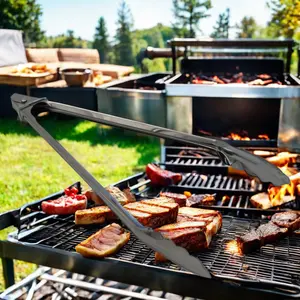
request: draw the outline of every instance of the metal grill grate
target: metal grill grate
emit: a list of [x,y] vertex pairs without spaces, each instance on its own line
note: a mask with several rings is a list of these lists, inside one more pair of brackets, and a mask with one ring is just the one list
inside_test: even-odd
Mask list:
[[[259,220],[250,220],[223,216],[223,228],[213,239],[210,249],[205,252],[197,254],[197,256],[211,272],[220,277],[225,278],[229,276],[237,279],[264,280],[280,283],[300,285],[300,235],[297,233],[275,244],[262,247],[259,251],[253,253],[246,256],[237,256],[226,251],[226,246],[228,241],[232,240],[237,236],[257,227],[265,221]],[[73,217],[53,217],[49,219],[42,213],[31,218],[25,229],[22,229],[18,238],[17,234],[10,235],[10,239],[23,243],[38,244],[45,247],[55,248],[73,252],[76,245],[97,231],[102,226],[78,226],[74,224]],[[153,265],[172,270],[180,270],[180,267],[171,263],[164,263],[156,264],[153,251],[138,240],[133,235],[129,242],[114,256],[109,259],[140,263],[147,265]],[[35,222],[37,217],[40,222]]]

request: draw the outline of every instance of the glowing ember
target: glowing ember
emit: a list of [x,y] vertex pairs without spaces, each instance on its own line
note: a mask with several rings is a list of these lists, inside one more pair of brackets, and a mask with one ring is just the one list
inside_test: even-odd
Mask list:
[[226,137],[233,140],[246,140],[250,141],[250,138],[248,137],[243,137],[238,134],[234,133],[231,133]]
[[[252,140],[252,138],[249,137],[247,132],[244,132],[246,133],[242,135],[235,133],[231,133],[226,137],[233,140],[241,140],[248,141]],[[253,138],[255,139],[262,140],[268,140],[270,139],[268,135],[264,134],[259,134],[257,138]]]
[[262,135],[258,135],[259,140],[260,139],[269,140],[269,136],[265,134],[260,134]]
[[234,255],[241,256],[242,256],[242,253],[240,247],[238,245],[237,241],[233,240],[231,241],[229,241],[226,245],[225,251],[230,253]]

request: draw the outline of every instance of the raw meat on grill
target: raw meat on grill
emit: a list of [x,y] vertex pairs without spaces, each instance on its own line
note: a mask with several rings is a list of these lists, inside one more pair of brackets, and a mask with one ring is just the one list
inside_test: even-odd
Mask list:
[[288,212],[283,212],[274,214],[271,219],[272,222],[278,226],[286,228],[291,232],[300,229],[300,212],[292,211],[286,211]]
[[[158,198],[154,199],[130,203],[125,205],[124,208],[138,220],[142,224],[147,227],[156,228],[168,224],[176,222],[177,217],[178,213],[178,204],[173,201],[175,200],[168,198]],[[117,218],[108,206],[100,206],[98,207],[92,208],[81,211],[77,211],[75,215],[75,223],[85,225],[97,223],[113,220]]]
[[214,195],[208,194],[201,194],[197,195],[193,195],[187,199],[186,204],[186,206],[191,207],[198,207],[203,205],[205,206],[209,206],[214,205],[216,201],[215,197],[215,193]]
[[77,188],[73,187],[71,188],[65,189],[64,194],[65,192],[65,195],[60,197],[57,199],[53,200],[43,201],[41,204],[42,211],[47,214],[62,215],[74,214],[76,211],[81,210],[86,208],[87,204],[87,199],[85,195],[79,194],[77,193],[79,192]]
[[167,192],[161,192],[160,195],[161,197],[165,197],[169,198],[174,199],[177,204],[181,207],[186,206],[186,201],[187,199],[186,195],[182,194],[173,193]]
[[[136,200],[134,196],[130,191],[129,189],[126,189],[122,191],[117,187],[111,186],[110,186],[105,189],[122,205],[124,205],[131,202],[135,202]],[[104,201],[93,191],[91,190],[89,190],[85,192],[87,199],[92,201],[97,205],[104,205]]]
[[115,253],[129,241],[130,237],[130,233],[125,231],[120,225],[113,223],[103,228],[75,247],[76,251],[85,257],[95,257],[100,258],[105,257],[111,255]]
[[176,184],[182,180],[182,176],[180,173],[176,173],[166,170],[164,170],[157,166],[153,164],[148,164],[146,168],[146,172],[147,176],[151,181],[152,184],[158,186],[167,186],[172,184]]

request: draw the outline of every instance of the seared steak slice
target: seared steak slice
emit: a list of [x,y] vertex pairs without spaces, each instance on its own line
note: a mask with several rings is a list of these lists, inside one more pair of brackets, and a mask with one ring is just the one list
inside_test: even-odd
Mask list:
[[260,226],[256,230],[260,237],[261,243],[261,245],[263,245],[276,242],[277,241],[283,237],[284,237],[287,232],[287,229],[285,228],[281,228],[271,222],[267,223]]
[[216,195],[206,194],[201,194],[197,195],[193,195],[187,199],[186,204],[186,206],[191,207],[198,207],[203,205],[208,206],[214,205],[216,201],[215,196]]
[[300,213],[298,212],[291,211],[287,212],[277,213],[272,216],[271,221],[278,226],[286,228],[291,232],[296,230],[300,229]]
[[[155,228],[168,224],[176,222],[177,217],[178,213],[178,204],[165,201],[154,201],[148,200],[146,204],[144,201],[139,202],[129,203],[123,207],[134,216],[141,216],[137,218],[143,225],[148,227]],[[144,219],[140,213],[147,214]],[[158,199],[153,199],[156,200]]]
[[130,233],[125,231],[120,225],[113,223],[103,228],[75,247],[76,251],[77,252],[86,257],[105,257],[115,253],[130,240]]
[[[182,222],[180,223],[176,223],[163,226],[155,230],[160,232],[165,238],[170,239],[178,246],[180,246],[184,248],[190,252],[198,251],[207,248],[209,245],[207,241],[206,234],[206,222]],[[164,261],[167,259],[159,253],[155,253],[155,261]]]
[[165,197],[169,198],[174,199],[177,204],[181,207],[186,206],[186,202],[187,198],[184,194],[173,193],[167,192],[161,192],[160,195],[161,197]]
[[246,254],[250,252],[254,251],[260,248],[261,244],[260,237],[256,230],[253,230],[249,232],[242,236],[237,238],[237,242],[240,249],[241,249],[242,253]]
[[209,225],[209,231],[213,231],[212,232],[213,235],[217,233],[220,229],[222,225],[222,217],[221,213],[217,211],[204,209],[187,207],[181,207],[183,208],[179,208],[178,216],[177,218],[177,222],[194,221],[201,221],[206,222],[207,225]]

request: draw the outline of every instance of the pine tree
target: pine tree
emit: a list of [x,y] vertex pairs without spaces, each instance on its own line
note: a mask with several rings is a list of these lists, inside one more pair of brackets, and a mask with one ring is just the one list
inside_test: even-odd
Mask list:
[[211,0],[173,0],[173,8],[174,16],[176,21],[173,25],[173,28],[177,36],[182,37],[187,37],[192,38],[196,37],[196,33],[199,28],[199,24],[200,20],[210,16],[206,13],[211,7]]
[[254,18],[245,16],[237,26],[236,26],[238,30],[237,34],[237,38],[253,38],[258,29],[258,26]]
[[98,50],[100,57],[101,62],[107,63],[108,61],[108,56],[107,56],[110,49],[110,47],[108,39],[109,38],[106,25],[105,19],[101,16],[98,22],[98,26],[96,28],[96,32],[94,36],[93,47],[93,48]]
[[212,38],[227,38],[229,37],[230,21],[230,10],[228,7],[225,12],[219,15],[216,25],[212,34],[211,35]]
[[133,45],[131,31],[133,26],[133,22],[130,10],[128,6],[124,0],[122,0],[118,14],[118,20],[117,22],[118,26],[116,35],[115,40],[116,38],[116,44],[114,48],[115,52],[115,59],[117,64],[124,65],[134,65],[134,61],[132,45]]

